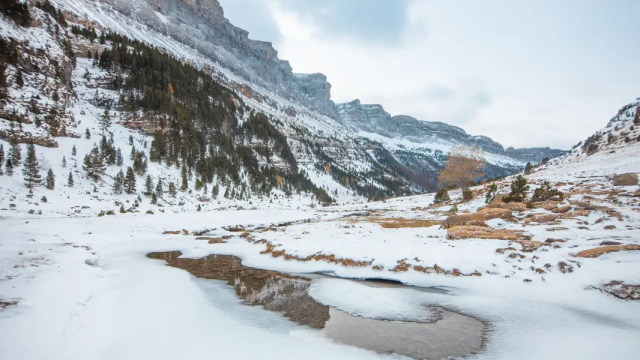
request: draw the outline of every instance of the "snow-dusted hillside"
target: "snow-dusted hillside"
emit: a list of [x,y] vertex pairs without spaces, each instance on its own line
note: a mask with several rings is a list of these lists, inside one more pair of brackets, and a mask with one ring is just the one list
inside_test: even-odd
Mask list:
[[[63,9],[70,23],[95,28],[98,33],[108,30],[157,46],[170,54],[212,74],[214,78],[240,95],[249,108],[261,111],[279,120],[279,128],[289,138],[289,142],[299,162],[315,166],[303,166],[308,171],[315,172],[314,178],[322,177],[333,180],[322,182],[328,192],[340,198],[345,196],[377,198],[435,189],[437,171],[442,168],[446,153],[453,146],[466,143],[486,149],[485,143],[495,144],[490,139],[480,136],[473,137],[471,142],[452,137],[436,130],[431,136],[416,139],[368,133],[345,122],[330,100],[330,86],[322,74],[292,76],[287,63],[277,58],[277,52],[266,43],[247,40],[247,34],[227,22],[217,1],[213,0],[196,4],[166,1],[93,1],[57,0],[52,3]],[[503,176],[523,167],[528,160],[503,151],[492,151],[490,146],[488,175]],[[330,162],[335,172],[328,174],[322,174],[324,168]],[[196,32],[191,31],[194,22],[205,21]],[[372,148],[379,149],[383,156],[372,156]],[[345,188],[346,178],[355,183]],[[46,37],[39,36],[40,41],[46,41]],[[533,158],[544,156],[541,152]],[[70,42],[77,41],[72,35]]]

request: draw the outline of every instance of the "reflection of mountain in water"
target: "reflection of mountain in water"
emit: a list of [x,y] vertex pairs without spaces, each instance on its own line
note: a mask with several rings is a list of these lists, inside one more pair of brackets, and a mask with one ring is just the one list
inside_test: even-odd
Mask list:
[[150,253],[147,257],[166,261],[169,266],[175,267],[186,270],[196,277],[226,281],[229,285],[233,286],[238,296],[251,305],[262,305],[265,309],[282,313],[288,318],[297,323],[320,329],[324,328],[326,323],[329,319],[329,307],[316,302],[308,293],[310,279],[293,276],[279,272],[252,268],[243,266],[240,258],[226,255],[210,255],[200,259],[179,258],[182,252],[175,251],[162,253]]
[[483,323],[474,318],[439,308],[435,308],[437,320],[428,323],[389,321],[352,316],[344,312],[319,303],[308,294],[311,279],[268,270],[256,269],[243,266],[240,258],[226,255],[211,255],[198,259],[180,258],[181,251],[148,254],[149,258],[167,261],[167,265],[189,271],[193,275],[200,278],[222,280],[233,286],[237,295],[250,305],[261,305],[267,310],[278,312],[296,323],[323,330],[327,337],[346,344],[383,353],[393,353],[418,359],[438,359],[453,356],[464,356],[480,350],[485,327]]

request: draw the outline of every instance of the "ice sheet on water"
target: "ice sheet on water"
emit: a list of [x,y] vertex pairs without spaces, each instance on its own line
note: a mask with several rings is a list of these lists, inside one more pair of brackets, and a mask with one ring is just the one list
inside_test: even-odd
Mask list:
[[245,326],[255,327],[276,334],[287,334],[295,330],[299,330],[303,328],[295,323],[286,319],[285,317],[275,312],[265,311],[262,307],[256,306],[249,306],[242,304],[243,300],[238,297],[231,286],[227,285],[224,281],[203,279],[193,277],[192,279],[202,291],[211,306],[221,311],[229,319]]
[[336,308],[353,315],[369,318],[403,321],[414,321],[427,322],[436,319],[433,311],[427,307],[427,300],[430,296],[423,292],[408,288],[386,287],[376,287],[361,283],[340,279],[318,279],[310,286],[310,294],[316,301]]

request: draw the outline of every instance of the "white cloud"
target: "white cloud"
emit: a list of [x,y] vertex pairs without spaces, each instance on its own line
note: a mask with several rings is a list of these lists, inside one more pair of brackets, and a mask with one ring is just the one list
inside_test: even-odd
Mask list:
[[[357,36],[339,36],[327,29],[327,19],[308,15],[303,8],[282,0],[264,0],[281,36],[277,48],[280,58],[289,60],[295,72],[323,72],[332,84],[333,99],[338,103],[358,98],[364,103],[381,103],[390,114],[407,114],[423,120],[440,121],[462,127],[470,133],[489,136],[505,145],[518,147],[545,146],[568,148],[603,126],[619,107],[637,96],[640,73],[635,68],[640,53],[635,34],[640,33],[640,24],[635,16],[640,8],[638,3],[620,0],[609,2],[568,0],[560,4],[551,0],[525,3],[504,0],[440,2],[414,1],[405,9],[405,22],[402,27],[394,25],[389,28],[398,33],[392,44],[362,40],[362,32]],[[371,11],[364,27],[371,26],[373,16],[379,16],[380,27],[385,28],[384,16]],[[356,26],[359,20],[356,15],[352,20]]]

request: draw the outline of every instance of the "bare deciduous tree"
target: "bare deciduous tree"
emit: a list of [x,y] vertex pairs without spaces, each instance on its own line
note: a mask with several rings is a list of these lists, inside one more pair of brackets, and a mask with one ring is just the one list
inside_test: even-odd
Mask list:
[[486,165],[485,154],[483,150],[467,146],[458,146],[451,149],[447,157],[447,161],[443,170],[438,174],[438,181],[440,185],[456,186],[463,190],[468,189],[476,179],[485,175],[483,170]]

